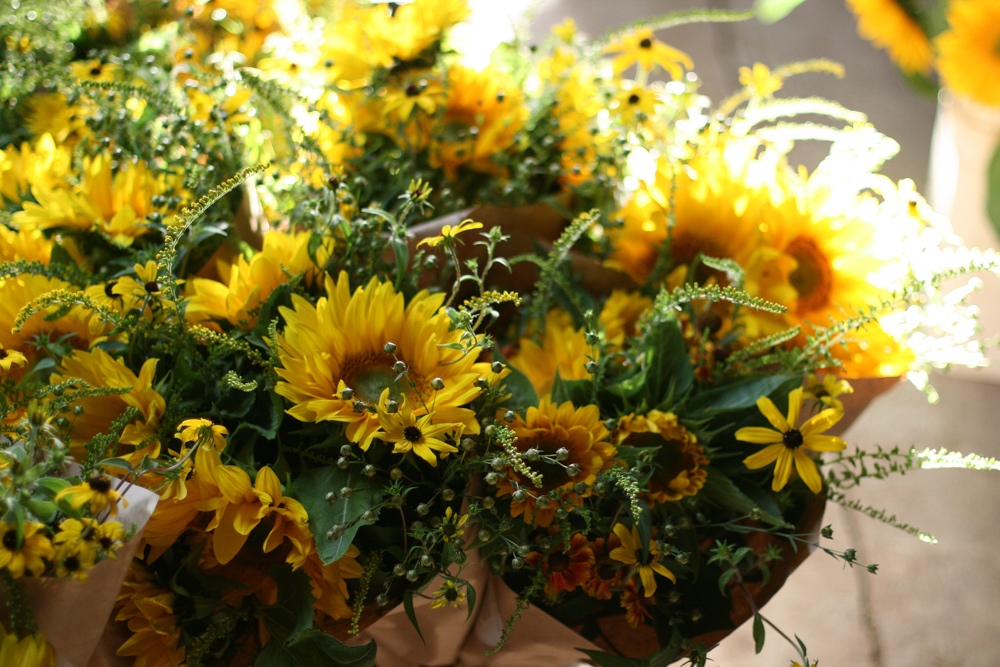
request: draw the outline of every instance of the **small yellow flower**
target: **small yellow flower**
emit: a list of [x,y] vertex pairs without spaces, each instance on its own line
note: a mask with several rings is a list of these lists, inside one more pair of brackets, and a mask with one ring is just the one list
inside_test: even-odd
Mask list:
[[619,53],[611,60],[615,74],[619,74],[635,63],[642,71],[649,72],[657,65],[668,71],[674,80],[681,79],[685,68],[692,69],[693,63],[690,57],[683,52],[655,39],[652,29],[647,28],[626,34],[605,47],[604,53]]
[[90,512],[95,516],[99,515],[106,509],[110,508],[110,516],[117,516],[119,502],[126,508],[128,503],[117,490],[113,489],[113,479],[107,476],[98,474],[79,484],[65,488],[58,492],[55,498],[56,502],[68,497],[72,509],[77,509],[90,502]]
[[468,521],[469,515],[464,513],[460,518],[456,516],[450,506],[445,510],[445,515],[440,527],[443,542],[449,542],[454,539],[459,539],[464,535],[465,525]]
[[437,467],[437,457],[434,452],[453,453],[458,452],[457,448],[444,440],[443,435],[461,428],[461,424],[456,422],[433,423],[435,411],[419,417],[413,415],[412,408],[405,396],[401,397],[397,412],[389,413],[386,409],[389,398],[389,389],[382,391],[378,412],[378,419],[383,431],[375,435],[385,442],[394,444],[393,454],[403,454],[412,452],[431,465]]
[[8,372],[15,364],[22,367],[27,364],[27,359],[19,350],[8,350],[4,349],[2,344],[0,344],[0,372]]
[[793,463],[797,472],[809,489],[816,493],[822,491],[822,481],[815,462],[805,451],[841,451],[847,446],[839,437],[820,434],[842,418],[844,412],[834,409],[826,409],[797,426],[804,390],[800,387],[790,392],[787,418],[780,413],[772,401],[766,397],[760,397],[757,401],[758,408],[775,428],[757,427],[743,427],[735,433],[737,440],[769,446],[756,453],[745,458],[743,463],[751,470],[761,468],[776,461],[772,490],[779,491],[788,483]]
[[87,581],[89,571],[95,565],[95,551],[82,544],[74,543],[63,543],[56,548],[53,560],[57,577],[71,577],[81,581]]
[[45,636],[40,632],[20,638],[13,632],[8,634],[5,628],[0,623],[0,665],[30,665],[34,667],[55,667],[55,653],[51,645],[47,643]]
[[[39,577],[46,568],[46,560],[50,560],[54,554],[54,550],[48,537],[42,531],[43,525],[36,522],[24,522],[20,535],[16,524],[10,524],[0,520],[0,568],[6,568],[15,579],[21,577],[26,570]],[[18,664],[1,662],[0,664]]]
[[464,232],[482,228],[483,224],[467,218],[454,228],[450,225],[443,226],[438,236],[424,239],[417,243],[418,247],[425,244],[435,247],[448,238],[453,238],[459,234]]
[[757,97],[769,97],[782,88],[783,84],[782,78],[773,74],[767,66],[759,62],[754,64],[752,68],[742,67],[739,70],[739,81],[741,85],[748,88],[753,95]]
[[439,589],[434,594],[433,600],[430,605],[431,608],[439,608],[447,606],[458,607],[466,598],[466,594],[459,590],[455,580],[450,579],[445,581]]
[[200,418],[192,418],[183,421],[178,425],[175,437],[185,443],[204,443],[213,447],[216,451],[221,452],[225,449],[227,437],[229,433],[226,427],[214,424],[211,420]]
[[826,374],[821,382],[816,374],[808,374],[803,396],[818,402],[827,407],[843,411],[843,402],[837,398],[841,395],[853,393],[853,389],[847,380],[841,379],[832,374]]
[[621,541],[621,546],[617,547],[610,552],[609,557],[630,566],[636,566],[646,597],[654,596],[657,586],[654,574],[659,574],[676,583],[676,578],[674,574],[659,562],[660,558],[660,553],[655,541],[650,540],[649,549],[649,562],[642,562],[642,547],[637,528],[633,525],[630,529],[621,524],[615,524],[613,531]]

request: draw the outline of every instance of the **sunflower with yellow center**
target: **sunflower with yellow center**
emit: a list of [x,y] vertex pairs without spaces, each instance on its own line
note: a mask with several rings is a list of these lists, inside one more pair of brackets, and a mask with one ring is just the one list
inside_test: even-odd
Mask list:
[[584,329],[573,326],[572,318],[566,311],[556,308],[547,313],[541,341],[537,342],[527,335],[519,341],[517,352],[509,357],[509,364],[526,375],[539,396],[546,396],[550,392],[557,373],[562,380],[574,380],[589,379],[590,375],[585,368],[592,347],[587,344]]
[[914,16],[903,3],[892,0],[846,0],[847,5],[857,18],[859,35],[887,53],[892,61],[902,70],[908,74],[920,73],[926,76],[930,74],[934,56],[932,48],[926,33]]
[[10,204],[20,204],[25,196],[29,195],[32,187],[43,188],[57,188],[66,186],[64,179],[70,172],[71,162],[71,150],[63,145],[57,145],[51,134],[44,134],[34,143],[24,142],[19,147],[12,145],[0,152],[0,202],[5,201]]
[[939,53],[937,66],[945,86],[958,93],[967,95],[984,104],[1000,107],[1000,4],[993,0],[954,0],[949,3],[947,17],[949,28],[936,38],[935,45]]
[[449,316],[441,309],[445,295],[420,292],[407,303],[391,284],[375,278],[352,292],[346,272],[335,279],[326,277],[325,294],[314,305],[299,296],[292,296],[293,308],[280,308],[286,325],[278,341],[280,366],[275,391],[289,402],[288,414],[303,422],[335,421],[345,423],[347,437],[367,450],[382,427],[378,414],[367,411],[366,406],[378,407],[385,390],[390,390],[387,398],[400,403],[404,396],[416,418],[433,413],[435,423],[459,424],[466,434],[479,433],[479,425],[473,410],[464,407],[481,393],[476,380],[496,381],[488,363],[476,361],[477,355],[445,347],[462,341],[462,331],[452,330]]
[[50,261],[53,243],[38,230],[22,230],[14,231],[0,224],[0,262],[4,262],[20,260],[37,261],[47,265]]
[[[241,255],[232,263],[220,261],[217,267],[221,280],[194,277],[185,282],[185,292],[188,299],[185,315],[191,323],[224,322],[243,327],[252,327],[256,322],[257,311],[275,289],[289,281],[289,276],[303,274],[312,275],[316,270],[316,263],[309,257],[309,244],[312,233],[307,231],[291,233],[271,231],[264,235],[262,249],[248,260]],[[323,265],[330,257],[334,245],[332,239],[326,239],[316,252],[316,261]]]
[[126,408],[133,407],[139,412],[136,418],[124,428],[119,440],[120,444],[132,446],[130,451],[117,453],[122,457],[137,463],[146,455],[156,457],[161,447],[155,437],[160,425],[160,419],[166,410],[166,401],[153,386],[158,359],[147,359],[137,375],[122,363],[98,348],[88,352],[77,351],[62,359],[58,372],[53,374],[51,382],[56,383],[79,379],[94,387],[129,388],[128,393],[82,398],[72,403],[82,407],[82,413],[74,417],[71,423],[70,440],[71,450],[80,454],[87,442],[97,434],[106,432]]
[[[574,488],[578,482],[583,482],[590,489],[598,473],[612,465],[617,450],[607,439],[609,434],[602,421],[597,406],[589,405],[579,408],[568,402],[557,405],[544,397],[538,407],[529,407],[523,416],[518,415],[510,425],[517,437],[515,447],[526,456],[526,466],[542,476],[542,486],[537,487],[514,470],[508,471],[508,476],[501,479],[497,486],[497,496],[513,495],[520,487],[527,491],[522,498],[512,498],[511,513],[514,517],[521,516],[526,523],[544,527],[551,524],[559,507],[566,509],[581,506],[588,491],[581,495]],[[541,496],[547,496],[546,501],[538,503]]]
[[165,177],[154,174],[142,161],[130,162],[113,174],[110,155],[102,154],[84,159],[82,180],[73,190],[36,188],[32,191],[38,203],[24,202],[23,209],[12,216],[12,223],[22,229],[39,230],[62,228],[84,231],[98,231],[120,246],[129,247],[135,239],[149,232],[148,219],[153,213],[165,213],[151,203],[156,195],[180,193],[180,181],[178,177]]
[[771,490],[778,491],[784,488],[790,477],[793,466],[808,488],[815,493],[822,491],[822,480],[815,462],[807,452],[841,451],[846,447],[846,443],[838,437],[822,433],[843,418],[843,411],[828,408],[798,425],[804,389],[800,387],[789,393],[787,418],[780,412],[769,398],[761,396],[757,401],[758,408],[774,428],[756,427],[744,427],[737,430],[735,436],[738,440],[767,446],[760,451],[745,458],[743,463],[752,471],[776,462]]
[[524,126],[528,113],[521,88],[502,72],[489,68],[478,71],[458,65],[450,68],[446,85],[447,97],[439,128],[432,133],[430,160],[431,167],[442,169],[449,180],[457,180],[459,168],[464,167],[476,172],[499,175],[502,171],[493,158],[513,145],[518,134]]
[[648,492],[643,495],[646,500],[653,503],[673,502],[696,495],[705,483],[709,461],[702,446],[698,442],[696,436],[679,423],[676,415],[653,410],[644,415],[629,415],[620,421],[617,436],[619,446],[656,447],[657,451],[653,464],[655,471],[647,484]]

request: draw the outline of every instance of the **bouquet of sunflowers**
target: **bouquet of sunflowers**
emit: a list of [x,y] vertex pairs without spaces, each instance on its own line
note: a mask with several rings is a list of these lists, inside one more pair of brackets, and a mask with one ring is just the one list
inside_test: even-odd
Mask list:
[[[827,100],[778,97],[787,76],[841,72],[826,60],[743,70],[740,90],[716,106],[700,95],[689,57],[658,39],[653,29],[747,17],[725,12],[678,13],[592,43],[566,21],[539,50],[503,45],[484,71],[469,69],[449,46],[450,30],[469,15],[463,1],[375,4],[347,1],[282,13],[268,4],[176,1],[154,9],[141,2],[45,9],[19,2],[5,25],[0,167],[0,374],[5,500],[0,558],[10,619],[2,656],[53,661],[23,590],[38,575],[77,576],[129,538],[128,526],[109,523],[125,486],[157,494],[109,619],[100,616],[103,658],[145,665],[428,664],[538,664],[587,657],[597,665],[666,664],[683,657],[701,666],[718,638],[749,617],[761,643],[768,623],[759,608],[812,547],[856,565],[859,556],[823,547],[822,506],[828,500],[860,509],[845,493],[863,479],[931,464],[997,469],[997,462],[910,450],[850,451],[834,430],[850,410],[852,383],[904,376],[923,384],[931,366],[982,360],[971,313],[945,280],[998,266],[995,257],[950,244],[947,227],[912,189],[876,173],[896,147],[855,113]],[[829,140],[832,151],[812,174],[788,167],[787,151],[805,138]],[[827,124],[796,120],[803,113],[824,114]]]

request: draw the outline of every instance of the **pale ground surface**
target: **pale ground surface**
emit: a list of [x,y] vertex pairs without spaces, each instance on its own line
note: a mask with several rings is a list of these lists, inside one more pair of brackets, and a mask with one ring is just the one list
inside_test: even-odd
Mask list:
[[[855,494],[865,502],[937,536],[939,544],[927,544],[866,517],[832,506],[824,519],[835,528],[834,548],[857,548],[860,560],[880,564],[878,575],[849,569],[821,552],[810,557],[763,611],[784,631],[797,633],[808,645],[811,657],[827,667],[993,667],[1000,664],[1000,535],[1000,473],[934,470],[864,484]],[[868,114],[876,128],[901,142],[902,152],[882,170],[895,179],[910,177],[924,191],[935,101],[910,89],[884,56],[856,36],[854,22],[841,0],[810,0],[785,20],[771,27],[755,23],[685,27],[661,33],[662,38],[692,55],[707,94],[718,100],[736,87],[738,67],[759,61],[771,66],[806,58],[825,57],[844,63],[848,72],[844,81],[821,75],[801,76],[786,92],[798,95],[821,95]],[[922,393],[903,384],[877,400],[845,436],[850,444],[944,448],[1000,457],[1000,385],[942,376],[933,382],[942,395],[939,405],[928,405]],[[583,30],[594,37],[635,18],[691,7],[748,8],[752,0],[617,0],[548,0],[537,4],[534,33],[540,36],[569,14]],[[721,667],[787,667],[796,653],[772,631],[762,654],[754,656],[750,626],[742,627],[709,655]],[[506,28],[493,8],[491,22],[498,34]],[[525,0],[511,1],[509,8],[531,5]]]

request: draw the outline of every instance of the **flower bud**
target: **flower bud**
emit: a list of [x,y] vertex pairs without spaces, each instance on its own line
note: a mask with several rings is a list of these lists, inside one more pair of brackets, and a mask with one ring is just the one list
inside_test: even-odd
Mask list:
[[397,374],[401,374],[407,372],[407,366],[405,362],[401,360],[394,362],[393,369]]
[[392,342],[387,342],[384,346],[384,350],[386,354],[393,354],[396,352],[397,348],[396,344]]
[[436,377],[431,380],[430,384],[433,389],[439,391],[444,389],[445,385],[444,381],[440,377]]

